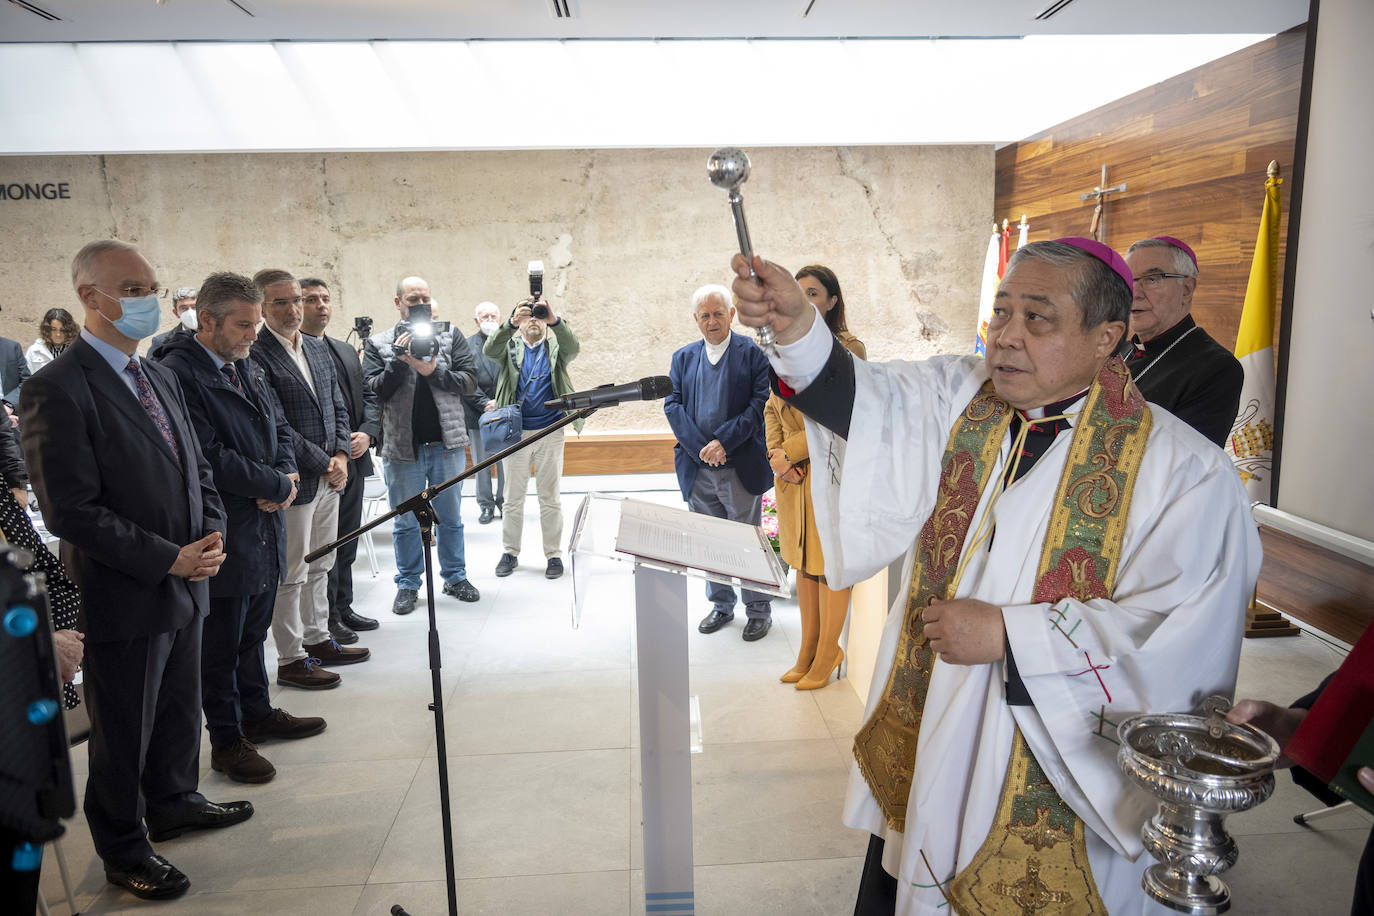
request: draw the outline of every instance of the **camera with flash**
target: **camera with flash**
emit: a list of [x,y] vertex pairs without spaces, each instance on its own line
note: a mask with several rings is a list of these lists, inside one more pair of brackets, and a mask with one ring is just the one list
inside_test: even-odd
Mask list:
[[438,352],[440,335],[450,330],[450,322],[437,322],[432,319],[432,306],[429,302],[409,306],[408,316],[398,323],[396,329],[396,337],[409,333],[411,338],[405,347],[393,343],[393,350],[398,355],[406,353],[417,359],[428,360]]

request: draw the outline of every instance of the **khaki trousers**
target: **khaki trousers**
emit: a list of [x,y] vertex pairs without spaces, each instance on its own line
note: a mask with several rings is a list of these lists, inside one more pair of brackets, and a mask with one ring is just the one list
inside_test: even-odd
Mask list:
[[[503,552],[519,556],[522,539],[525,497],[532,468],[538,497],[544,556],[549,559],[561,556],[562,517],[560,494],[564,447],[564,430],[560,429],[530,447],[503,460],[506,482],[506,495],[503,511]],[[522,431],[522,441],[538,430]]]
[[315,645],[331,639],[328,628],[328,576],[336,557],[332,551],[309,565],[303,560],[306,553],[337,538],[340,493],[330,491],[322,480],[311,503],[285,508],[286,546],[286,566],[273,608],[272,631],[281,666],[307,657],[302,645]]

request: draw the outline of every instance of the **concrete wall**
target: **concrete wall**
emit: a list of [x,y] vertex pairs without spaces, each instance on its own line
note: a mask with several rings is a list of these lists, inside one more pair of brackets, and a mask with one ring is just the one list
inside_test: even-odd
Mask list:
[[[573,365],[574,383],[581,388],[666,373],[671,352],[697,335],[688,313],[692,291],[702,283],[725,281],[735,239],[725,195],[705,179],[706,149],[628,149],[501,152],[267,154],[11,157],[0,159],[0,185],[67,182],[68,199],[0,200],[0,227],[8,252],[0,266],[0,334],[30,345],[44,310],[61,304],[82,319],[70,285],[69,260],[85,241],[111,235],[140,244],[166,286],[195,285],[212,270],[249,272],[272,265],[330,280],[337,308],[332,329],[341,336],[356,315],[371,315],[382,327],[396,318],[391,299],[397,279],[413,272],[429,280],[443,316],[470,332],[473,305],[487,298],[507,308],[526,293],[525,264],[536,257],[546,262],[546,290],[582,338],[582,355]],[[993,149],[989,146],[751,149],[754,171],[742,193],[756,250],[793,269],[814,261],[832,266],[844,287],[851,326],[877,360],[971,350],[981,268],[993,198]],[[594,417],[589,430],[667,429],[659,405],[630,405]]]

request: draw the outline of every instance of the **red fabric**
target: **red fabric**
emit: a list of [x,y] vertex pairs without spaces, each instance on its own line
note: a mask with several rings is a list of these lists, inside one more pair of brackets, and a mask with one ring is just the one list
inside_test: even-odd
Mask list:
[[1283,751],[1289,758],[1328,784],[1335,779],[1342,765],[1350,755],[1355,744],[1374,717],[1374,627],[1369,627],[1315,703]]
[[778,383],[779,392],[782,397],[787,398],[793,397],[796,393],[786,382],[779,378]]

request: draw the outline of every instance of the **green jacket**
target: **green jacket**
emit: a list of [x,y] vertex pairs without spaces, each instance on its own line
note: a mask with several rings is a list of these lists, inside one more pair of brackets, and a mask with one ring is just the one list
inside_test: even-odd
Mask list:
[[[508,319],[485,341],[482,354],[498,362],[500,368],[494,399],[499,408],[515,403],[519,385],[520,368],[523,361],[525,348],[523,340],[517,341],[515,346],[510,345],[517,331]],[[545,339],[552,375],[552,386],[555,397],[561,397],[574,391],[566,365],[580,353],[580,343],[566,319],[560,317],[558,323],[548,327],[549,334]],[[585,421],[580,419],[572,425],[580,433]]]

